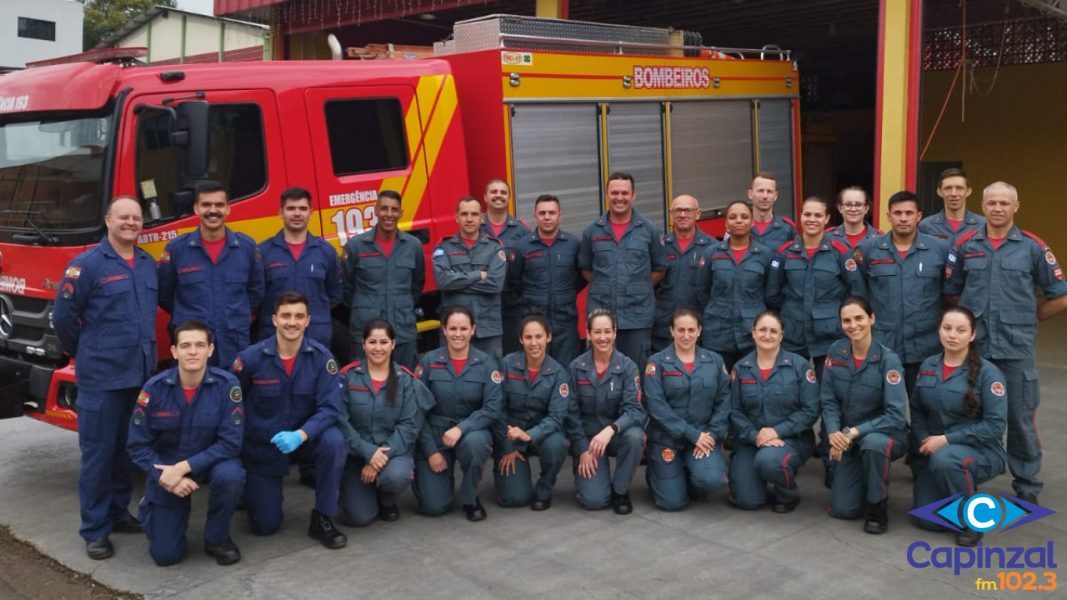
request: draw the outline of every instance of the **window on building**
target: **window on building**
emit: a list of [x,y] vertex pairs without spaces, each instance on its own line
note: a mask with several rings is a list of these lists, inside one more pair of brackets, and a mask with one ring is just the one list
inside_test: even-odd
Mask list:
[[18,17],[18,37],[50,41],[55,41],[55,22],[23,17]]
[[[225,186],[231,201],[235,202],[259,192],[267,186],[267,169],[263,122],[260,107],[255,104],[212,104],[209,109],[209,167],[206,179],[217,181]],[[171,144],[169,134],[170,118],[165,112],[145,112],[139,117],[137,140],[137,178],[140,197],[145,206],[156,203],[163,218],[179,216],[174,195],[179,190],[177,173],[178,151]]]
[[393,98],[375,99],[342,100],[328,102],[325,106],[325,114],[334,174],[340,176],[379,171],[386,171],[406,168],[408,164],[407,145],[400,102]]

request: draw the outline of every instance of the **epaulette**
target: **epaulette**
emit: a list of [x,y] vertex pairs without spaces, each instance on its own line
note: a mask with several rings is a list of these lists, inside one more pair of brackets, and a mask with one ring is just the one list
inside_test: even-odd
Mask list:
[[972,229],[960,235],[956,240],[955,245],[957,248],[960,247],[967,241],[977,234],[980,231],[977,229]]
[[340,370],[341,374],[346,374],[351,369],[357,367],[361,365],[361,360],[356,360],[346,365]]
[[1050,247],[1040,237],[1033,233],[1029,231],[1025,230],[1021,230],[1024,235],[1030,238],[1039,244],[1042,249],[1047,249]]
[[851,250],[848,245],[841,241],[836,239],[830,241],[832,247],[836,250],[843,255],[850,254]]
[[783,244],[779,247],[777,248],[776,253],[782,253],[794,243],[794,240],[790,240]]

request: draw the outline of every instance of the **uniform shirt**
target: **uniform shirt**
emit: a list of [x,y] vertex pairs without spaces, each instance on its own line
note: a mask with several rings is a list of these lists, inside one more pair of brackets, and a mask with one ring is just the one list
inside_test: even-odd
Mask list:
[[161,473],[154,465],[173,465],[184,460],[188,462],[192,475],[203,475],[220,462],[237,458],[241,450],[244,427],[244,410],[240,385],[234,376],[222,369],[209,366],[192,402],[187,402],[183,392],[177,368],[168,369],[149,379],[139,394],[131,415],[127,447],[131,460],[147,474],[146,498],[155,502],[178,502],[178,498],[158,486]]
[[376,392],[366,364],[361,361],[355,361],[341,369],[345,388],[340,428],[350,448],[350,452],[367,463],[379,447],[388,447],[386,454],[389,458],[412,455],[423,419],[423,411],[433,405],[433,400],[425,386],[408,371],[397,365],[392,366],[397,387],[393,405],[387,404],[388,383]]
[[771,223],[762,235],[754,225],[750,233],[751,239],[760,243],[769,248],[775,249],[788,242],[794,239],[798,234],[794,221],[791,219],[774,214]]
[[587,227],[583,233],[578,262],[579,268],[593,273],[589,288],[587,309],[605,308],[613,312],[618,322],[618,329],[644,329],[653,327],[655,312],[655,299],[650,273],[667,269],[668,264],[659,229],[633,209],[631,220],[620,241],[616,239],[607,215],[603,215]]
[[765,308],[767,271],[775,253],[771,249],[753,240],[740,263],[735,263],[728,241],[724,240],[707,247],[707,268],[710,279],[707,304],[703,312],[703,326],[704,338],[710,340],[708,347],[716,352],[743,353],[751,350],[754,346],[751,332],[755,316]]
[[[499,235],[495,234],[486,217],[481,226],[481,231],[484,236],[493,238],[500,242],[504,248],[509,264],[513,262],[517,254],[517,247],[530,235],[530,229],[522,220],[508,215],[505,221],[503,229]],[[502,296],[503,306],[514,309],[518,309],[521,298],[521,280],[513,269],[509,269],[505,278],[505,285]]]
[[731,406],[729,378],[722,359],[718,354],[698,347],[691,373],[677,356],[673,344],[651,357],[645,367],[644,389],[647,408],[651,419],[647,427],[648,437],[652,442],[679,447],[695,444],[702,432],[708,432],[718,444],[724,440],[728,429]]
[[730,415],[731,429],[738,438],[754,444],[759,430],[765,427],[772,427],[780,438],[806,438],[813,441],[812,428],[819,414],[819,393],[815,372],[809,361],[796,354],[781,350],[771,371],[765,379],[761,376],[755,352],[748,354],[735,365],[730,377],[733,406]]
[[218,365],[230,365],[238,352],[248,346],[251,318],[262,302],[265,288],[261,257],[255,242],[245,234],[226,229],[226,242],[217,263],[213,262],[205,252],[199,228],[175,239],[168,243],[159,263],[159,305],[172,315],[172,324],[176,326],[190,319],[198,319],[208,324],[212,329]]
[[570,376],[567,370],[550,356],[546,356],[537,377],[531,382],[526,364],[526,355],[522,350],[508,355],[501,361],[504,378],[503,417],[498,426],[495,438],[501,455],[517,450],[525,453],[527,444],[519,440],[509,440],[506,435],[508,426],[517,426],[530,435],[532,444],[538,444],[551,434],[563,431],[571,400]]
[[537,309],[546,315],[553,329],[564,327],[577,328],[577,295],[587,284],[578,267],[579,239],[570,233],[559,230],[551,246],[547,245],[536,230],[515,247],[515,260],[510,264],[521,289],[521,303],[524,309]]
[[415,342],[417,335],[415,309],[420,301],[425,282],[425,258],[421,241],[406,232],[398,231],[391,254],[387,255],[377,241],[377,226],[351,239],[343,252],[345,276],[344,300],[350,305],[350,329],[356,337],[361,336],[366,324],[374,318],[384,318],[390,322],[395,330],[397,343]]
[[421,456],[427,456],[445,449],[441,443],[441,437],[450,427],[458,426],[464,434],[474,431],[495,429],[502,413],[503,377],[494,358],[474,347],[469,348],[467,361],[462,373],[456,373],[446,348],[442,347],[424,354],[415,374],[429,390],[436,404],[427,412],[426,421],[419,433],[419,451]]
[[52,315],[53,325],[62,349],[76,359],[76,382],[79,387],[88,390],[110,390],[140,387],[156,370],[156,313],[158,285],[155,261],[144,251],[136,247],[133,267],[113,249],[106,236],[98,245],[80,254],[67,266],[56,297]]
[[945,435],[950,444],[965,444],[991,450],[1006,461],[1006,456],[1002,440],[1007,424],[1007,405],[1005,379],[1000,370],[992,363],[984,358],[974,389],[979,402],[979,412],[975,415],[970,415],[964,398],[968,388],[968,366],[966,362],[958,367],[947,379],[942,380],[943,355],[938,354],[928,358],[922,363],[916,385],[910,398],[912,432],[919,443],[928,436]]
[[994,359],[1033,359],[1037,324],[1035,285],[1042,288],[1047,298],[1055,298],[1067,294],[1067,287],[1062,268],[1049,247],[1037,236],[1013,226],[999,249],[995,250],[988,240],[985,228],[975,230],[959,237],[948,257],[945,272],[947,295],[960,294],[960,305],[969,308],[978,320],[978,341],[984,356]]
[[598,374],[591,350],[580,355],[570,363],[569,369],[575,394],[570,406],[566,427],[573,454],[577,456],[588,450],[591,438],[613,423],[617,426],[620,432],[634,426],[641,427],[645,421],[646,415],[642,402],[642,394],[638,367],[633,361],[620,352],[614,350],[607,369],[601,378]]
[[942,211],[922,219],[918,226],[918,232],[947,241],[951,248],[959,236],[977,229],[984,229],[985,225],[984,217],[968,210],[967,209],[959,231],[954,231]]
[[[846,232],[844,224],[826,230],[826,235],[830,236],[834,239],[841,241],[852,249],[860,244],[852,245]],[[883,233],[866,222],[865,227],[860,243],[866,240],[878,237],[883,235]]]
[[296,291],[304,295],[309,301],[310,322],[307,331],[308,335],[325,346],[329,346],[332,335],[331,307],[341,301],[342,287],[342,268],[336,250],[321,238],[309,233],[299,259],[294,259],[291,249],[284,239],[284,233],[280,231],[273,237],[258,244],[265,275],[265,296],[259,312],[260,338],[265,339],[274,335],[275,329],[272,322],[275,301],[283,292]]
[[246,400],[247,420],[245,440],[242,457],[246,462],[261,463],[264,468],[277,467],[283,475],[288,469],[289,459],[269,442],[274,435],[282,431],[304,430],[310,440],[314,440],[327,428],[337,424],[339,411],[341,383],[338,364],[324,346],[305,336],[297,355],[291,376],[287,374],[277,351],[276,337],[272,336],[251,346],[239,353],[232,366],[232,372],[238,377]]
[[811,261],[800,236],[794,241],[780,247],[770,266],[768,277],[768,304],[780,306],[785,328],[784,346],[787,350],[817,356],[824,355],[832,342],[841,337],[839,314],[840,302],[849,295],[866,297],[866,288],[863,277],[848,245],[825,236]]
[[716,241],[698,228],[694,237],[683,252],[674,233],[666,235],[663,240],[668,266],[666,275],[655,288],[655,316],[653,335],[662,338],[670,339],[669,328],[674,311],[678,308],[691,308],[701,312],[707,301],[708,275],[706,249]]
[[893,242],[891,233],[861,243],[853,254],[866,281],[870,303],[877,317],[873,327],[879,341],[887,345],[907,364],[917,364],[940,349],[938,330],[942,308],[943,275],[949,247],[945,241],[920,233],[916,237],[903,260]]
[[843,339],[834,343],[826,356],[820,390],[823,426],[827,432],[837,432],[846,426],[859,429],[861,435],[877,432],[892,437],[900,437],[907,428],[906,415],[907,395],[903,377],[903,368],[899,357],[890,349],[877,341],[873,342],[864,361],[858,368],[855,364],[850,340]]
[[[476,325],[475,338],[502,336],[501,299],[507,268],[507,254],[497,240],[481,235],[472,247],[468,247],[457,232],[455,236],[444,239],[434,251],[432,258],[435,278],[441,293],[440,314],[444,313],[450,306],[465,305],[472,309]],[[482,280],[481,271],[487,271],[487,277]]]

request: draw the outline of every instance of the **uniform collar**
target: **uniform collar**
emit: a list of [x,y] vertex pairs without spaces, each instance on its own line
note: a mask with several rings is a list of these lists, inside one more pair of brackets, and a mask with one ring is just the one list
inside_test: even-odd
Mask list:
[[[452,362],[446,345],[433,351],[432,362],[447,364]],[[472,345],[468,351],[467,363],[471,365],[481,363],[486,355]]]
[[[528,372],[526,356],[524,351],[520,350],[509,355],[504,359],[508,367],[524,372]],[[539,373],[544,374],[553,374],[556,370],[556,364],[554,360],[546,354]]]
[[[105,234],[98,245],[101,252],[110,258],[121,258],[111,243],[107,235]],[[135,245],[134,248],[134,255],[139,258],[148,254],[139,247]]]
[[[595,361],[593,357],[593,351],[589,350],[577,358],[575,362],[578,368],[589,373],[596,373]],[[624,355],[616,349],[613,353],[606,372],[621,373],[623,370],[623,361]]]
[[[277,346],[277,339],[276,334],[260,342],[263,354],[270,356],[274,356],[278,355]],[[309,342],[309,338],[306,331],[301,343],[299,354],[314,352]]]
[[[636,208],[631,208],[631,218],[628,225],[635,228],[643,225],[644,219]],[[605,213],[596,220],[596,225],[606,228],[610,228],[612,224],[609,219],[609,213]]]
[[[1004,239],[1008,240],[1017,241],[1022,240],[1022,235],[1017,225],[1013,225]],[[988,234],[987,227],[983,226],[978,228],[972,239],[983,240],[988,239]]]
[[[694,233],[690,247],[698,245],[707,245],[712,242],[712,238],[699,228],[697,228]],[[665,234],[663,239],[664,243],[675,243],[677,238],[675,232],[672,232]]]
[[[534,228],[531,232],[529,239],[529,241],[534,242],[543,242],[538,229]],[[554,237],[554,241],[567,240],[570,238],[570,234],[561,229],[559,229],[555,238]]]
[[[684,364],[678,357],[674,350],[674,344],[669,344],[666,349],[663,350],[661,360],[666,363],[666,362]],[[711,356],[709,352],[698,346],[694,358],[693,364],[709,362],[711,361]]]
[[[376,243],[377,237],[378,226],[376,225],[371,228],[358,235],[356,239],[372,244]],[[397,229],[396,242],[397,244],[403,239],[409,236],[409,234],[403,230]]]
[[[782,366],[793,366],[794,360],[784,349],[780,349],[776,358],[773,370],[775,370]],[[749,367],[754,369],[758,369],[757,355],[755,350],[739,362],[738,364],[745,367]]]
[[[479,236],[475,243],[471,248],[490,241],[500,242],[496,238],[486,235],[484,231],[480,231]],[[457,231],[450,239],[456,244],[467,248],[467,247],[459,231]]]
[[[846,338],[834,343],[831,349],[831,353],[852,361],[854,357],[852,352],[851,341]],[[883,352],[882,344],[875,340],[871,344],[864,362],[875,363],[880,362],[882,358]]]
[[[284,234],[284,229],[280,229],[271,239],[272,243],[281,248],[287,248],[289,244],[285,241]],[[314,234],[309,231],[306,236],[305,243],[307,247],[317,244],[319,238]]]
[[[163,379],[167,385],[176,386],[180,384],[180,379],[178,371],[178,367],[173,367],[165,372]],[[219,376],[212,371],[218,368],[209,366],[206,370],[200,386],[214,384],[219,380]]]
[[[189,246],[199,247],[203,245],[201,237],[201,231],[198,225],[191,233],[189,237]],[[224,229],[225,235],[225,245],[231,247],[237,247],[239,244],[237,237],[227,225]]]

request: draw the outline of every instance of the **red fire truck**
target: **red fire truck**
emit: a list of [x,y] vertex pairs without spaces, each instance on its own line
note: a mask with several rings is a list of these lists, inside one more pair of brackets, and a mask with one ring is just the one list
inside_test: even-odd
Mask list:
[[[786,51],[709,48],[690,32],[496,15],[456,24],[453,38],[437,47],[432,59],[381,61],[290,61],[151,67],[124,60],[54,64],[0,76],[0,399],[5,409],[74,430],[76,426],[74,364],[60,349],[50,322],[52,302],[66,263],[105,234],[102,216],[107,199],[123,193],[141,199],[146,220],[141,246],[158,257],[167,241],[197,226],[191,211],[194,185],[205,178],[224,182],[233,201],[229,225],[261,241],[279,229],[278,200],[281,190],[297,184],[311,190],[315,200],[312,231],[339,246],[375,223],[374,202],[380,189],[400,190],[405,201],[404,229],[422,239],[429,253],[440,239],[455,232],[454,205],[459,196],[479,192],[488,178],[503,177],[513,185],[515,214],[529,218],[536,195],[552,192],[562,199],[565,229],[577,232],[603,211],[602,183],[608,171],[627,170],[637,177],[637,210],[667,227],[666,200],[683,191],[699,197],[704,209],[700,226],[721,234],[721,208],[744,193],[754,170],[769,170],[778,174],[781,213],[792,214],[799,187],[799,82],[795,65]],[[436,295],[431,275],[421,329],[432,329]],[[160,346],[167,344],[160,316]]]

